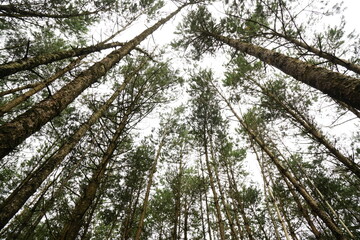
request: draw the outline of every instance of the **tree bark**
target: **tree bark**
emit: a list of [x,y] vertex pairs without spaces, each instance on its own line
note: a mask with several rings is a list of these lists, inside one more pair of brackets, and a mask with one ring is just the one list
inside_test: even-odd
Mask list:
[[145,30],[139,35],[134,38],[119,49],[112,52],[100,61],[96,63],[88,69],[84,71],[71,82],[65,86],[52,96],[45,99],[23,114],[19,116],[10,122],[5,124],[0,127],[0,158],[5,156],[28,137],[40,129],[45,124],[52,119],[57,116],[78,96],[86,89],[103,76],[125,56],[131,52],[134,48],[148,36],[178,13],[184,6],[182,6],[165,18],[161,19],[151,27]]
[[138,224],[136,233],[135,240],[139,240],[142,232],[145,217],[149,200],[150,192],[153,180],[153,178],[157,168],[157,164],[160,157],[161,151],[165,143],[165,137],[167,134],[167,129],[161,138],[159,145],[154,158],[154,161],[151,168],[149,173],[147,186],[143,203],[142,210]]
[[82,56],[77,59],[73,61],[64,68],[58,71],[54,74],[45,80],[34,84],[28,85],[31,89],[24,93],[18,96],[0,107],[0,117],[2,116],[18,105],[26,100],[36,93],[40,91],[53,82],[78,65],[79,63],[85,56]]
[[115,151],[119,143],[119,139],[123,133],[130,114],[131,114],[132,108],[129,108],[125,114],[112,138],[109,145],[106,150],[97,169],[94,172],[91,178],[84,191],[80,197],[77,201],[73,210],[70,215],[70,219],[64,226],[60,235],[58,239],[65,240],[76,239],[79,231],[82,226],[84,216],[92,204],[96,196],[99,187],[103,178],[104,178],[106,170],[108,164],[112,158]]
[[221,96],[240,123],[251,139],[253,139],[259,146],[269,157],[275,165],[282,176],[290,181],[298,192],[299,192],[308,204],[312,210],[326,225],[331,231],[336,238],[343,240],[347,239],[342,231],[333,220],[333,219],[329,217],[327,213],[320,208],[319,202],[314,199],[307,191],[303,185],[296,179],[292,176],[290,172],[285,168],[281,162],[271,150],[257,134],[253,130],[249,128],[246,124],[240,117],[233,108],[229,101],[225,98],[217,88],[213,85],[219,94]]
[[360,178],[360,167],[353,161],[340,152],[322,133],[315,125],[296,109],[278,98],[276,95],[272,93],[264,87],[254,80],[250,80],[255,84],[260,87],[264,95],[268,96],[272,99],[280,106],[291,116],[293,120],[301,125],[307,133],[319,143],[323,145],[333,156],[343,164],[352,172],[358,177]]
[[317,48],[309,45],[305,42],[300,41],[295,38],[285,34],[279,32],[269,27],[264,24],[258,22],[251,19],[245,19],[245,21],[248,21],[259,25],[269,30],[273,35],[284,39],[291,43],[304,49],[320,57],[325,59],[334,64],[339,65],[358,74],[360,74],[360,65],[352,63],[344,59],[342,59],[334,55]]
[[107,102],[100,107],[96,112],[94,112],[87,122],[83,123],[69,139],[51,156],[37,169],[32,173],[25,178],[22,182],[11,194],[0,206],[0,229],[6,225],[7,223],[16,213],[23,205],[32,194],[35,193],[38,188],[42,183],[49,175],[62,161],[78,143],[80,140],[90,128],[104,113],[108,109],[111,104],[119,95],[126,86],[129,80],[125,80],[122,84],[107,101]]
[[2,78],[11,75],[20,71],[29,70],[41,65],[45,65],[57,61],[73,57],[77,57],[100,51],[106,49],[123,46],[126,45],[123,43],[116,42],[112,43],[100,43],[96,45],[91,46],[82,48],[75,48],[70,50],[66,50],[52,53],[43,54],[38,56],[22,59],[16,61],[5,63],[0,65],[0,78]]
[[264,62],[277,68],[283,72],[304,83],[324,93],[337,100],[344,102],[360,111],[360,80],[335,72],[323,68],[317,67],[299,60],[268,49],[238,40],[208,32],[202,32],[203,35],[211,37],[236,49],[242,52],[253,56]]
[[219,203],[218,195],[217,194],[213,177],[213,173],[211,167],[209,159],[208,146],[207,135],[206,137],[207,130],[205,125],[207,120],[205,120],[203,130],[203,145],[205,153],[205,162],[207,169],[210,182],[210,186],[212,190],[214,201],[216,212],[216,216],[221,240],[225,240],[225,233],[223,220],[221,215],[221,211]]

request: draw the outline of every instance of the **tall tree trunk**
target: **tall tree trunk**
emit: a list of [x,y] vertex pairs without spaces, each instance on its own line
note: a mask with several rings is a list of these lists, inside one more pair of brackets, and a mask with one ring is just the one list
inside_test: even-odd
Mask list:
[[[227,218],[229,223],[232,237],[232,239],[239,239],[238,235],[235,229],[234,222],[234,221],[229,211],[227,204],[225,200],[225,196],[221,184],[219,175],[218,168],[217,166],[214,166],[213,170],[218,189],[219,189],[220,199],[224,209],[226,218]],[[216,158],[214,153],[212,137],[210,137],[210,150],[212,159],[214,162]]]
[[228,174],[231,190],[234,191],[237,195],[237,197],[233,197],[234,199],[237,203],[238,207],[238,211],[239,211],[244,223],[245,230],[248,236],[249,240],[254,240],[252,232],[250,223],[248,218],[246,215],[244,203],[243,199],[239,199],[240,194],[241,195],[238,189],[237,182],[234,175],[235,175],[233,170],[231,166],[230,166],[225,162]]
[[135,103],[133,102],[124,115],[111,140],[104,154],[98,167],[94,172],[92,176],[79,199],[78,199],[72,212],[71,212],[69,221],[65,224],[60,235],[58,239],[75,239],[77,236],[79,231],[82,226],[84,216],[89,208],[92,204],[96,196],[98,190],[103,179],[104,178],[107,166],[111,160],[116,149],[119,143],[119,140],[123,133],[129,118],[129,117],[133,110]]
[[71,151],[90,128],[103,114],[107,110],[111,104],[119,95],[123,90],[131,79],[126,79],[123,83],[106,102],[95,112],[92,115],[88,120],[88,121],[81,125],[71,137],[51,156],[37,169],[27,176],[22,182],[11,194],[0,206],[0,229],[6,225],[7,223],[16,213],[23,205],[32,194],[35,193],[38,188],[42,183],[49,175],[63,160]]
[[1,13],[0,16],[4,16],[18,18],[30,17],[47,18],[53,18],[57,19],[66,18],[72,18],[91,15],[97,13],[101,11],[101,8],[98,9],[94,11],[86,11],[78,13],[66,13],[56,14],[46,13],[29,9],[22,9],[13,4],[9,4],[7,5],[0,5],[0,9]]
[[[280,100],[278,97],[256,81],[254,80],[250,80],[255,84],[260,87],[264,95],[265,95],[272,99],[288,113],[296,123],[299,123],[309,135],[313,138],[319,143],[323,145],[333,156],[347,167],[351,171],[358,177],[360,178],[360,167],[353,161],[348,157],[341,153],[322,133],[310,120],[299,111],[285,102],[284,100]],[[298,126],[297,124],[294,125]]]
[[178,238],[178,232],[179,220],[181,216],[181,199],[182,181],[183,168],[182,163],[182,151],[180,154],[179,170],[178,174],[179,178],[178,184],[179,185],[175,186],[175,204],[174,212],[175,211],[174,221],[172,234],[172,238],[173,240],[177,240]]
[[45,99],[23,114],[22,114],[10,122],[5,124],[0,127],[0,158],[5,156],[28,137],[40,129],[45,124],[52,119],[57,116],[78,96],[86,89],[103,76],[125,56],[128,54],[140,43],[148,36],[178,13],[185,5],[184,5],[165,18],[161,19],[151,27],[147,29],[127,43],[119,49],[112,52],[100,61],[96,63],[88,69],[84,71],[71,82],[62,88],[52,96]]
[[317,239],[322,240],[323,238],[320,232],[315,225],[310,216],[308,211],[302,204],[300,200],[294,190],[293,186],[291,186],[290,182],[285,178],[283,178],[295,201],[298,208],[301,212],[303,216],[306,220],[311,230],[316,238]]
[[139,188],[137,192],[135,201],[133,205],[131,206],[130,207],[130,212],[131,210],[130,216],[126,216],[126,220],[124,226],[123,234],[121,239],[126,240],[130,238],[130,236],[131,226],[133,225],[135,216],[139,201],[140,197],[140,195],[142,188]]
[[229,101],[225,98],[217,88],[213,85],[216,89],[219,94],[224,100],[237,119],[249,136],[249,137],[255,141],[262,150],[266,153],[277,168],[279,172],[283,177],[288,179],[292,183],[295,188],[302,196],[311,208],[314,213],[323,221],[332,232],[334,236],[338,239],[344,240],[347,239],[342,231],[328,214],[323,210],[321,208],[318,201],[317,201],[312,197],[301,183],[291,175],[291,174],[283,165],[280,160],[256,133],[246,125],[246,124],[239,116],[233,108]]
[[257,46],[249,43],[208,32],[202,32],[203,35],[211,37],[232,47],[242,52],[256,57],[262,61],[277,68],[287,74],[291,76],[297,80],[317,89],[335,99],[342,101],[355,108],[360,110],[360,80],[335,72],[309,64],[294,58],[289,57],[280,53]]
[[89,216],[88,215],[87,220],[84,226],[84,229],[82,233],[80,238],[81,240],[90,239],[90,236],[87,236],[88,231],[90,226],[96,209],[101,199],[102,194],[98,194],[98,195],[94,203],[92,204]]
[[104,42],[91,46],[83,48],[77,48],[69,50],[50,53],[45,54],[34,57],[22,59],[16,61],[3,64],[0,65],[0,78],[13,74],[20,71],[29,70],[41,65],[47,64],[61,60],[73,57],[77,57],[85,55],[106,49],[117,47],[124,46],[124,43],[115,42],[113,43],[102,43]]
[[82,56],[73,61],[64,68],[58,71],[54,74],[45,80],[31,85],[31,89],[24,93],[18,96],[0,107],[0,117],[11,110],[12,109],[32,96],[46,87],[54,81],[62,76],[66,73],[76,67],[85,56]]
[[322,51],[322,50],[315,47],[309,45],[305,42],[300,41],[295,38],[285,34],[279,32],[269,27],[264,24],[258,22],[251,19],[245,19],[245,21],[247,21],[252,22],[261,26],[269,30],[270,30],[273,35],[284,39],[291,43],[304,49],[320,57],[325,59],[334,64],[339,65],[358,74],[360,74],[360,65],[352,63],[344,59],[342,59],[330,53]]
[[149,173],[147,186],[143,203],[142,210],[138,224],[136,233],[135,240],[139,240],[142,232],[145,216],[147,212],[147,210],[149,199],[151,187],[153,182],[153,178],[157,168],[157,164],[159,160],[162,148],[164,146],[165,142],[165,138],[168,132],[167,128],[161,137],[158,148],[155,155],[153,164],[152,165]]
[[[210,215],[209,204],[208,202],[207,191],[205,191],[205,202],[207,221],[207,226],[208,230],[209,240],[212,240],[211,228]],[[203,182],[205,179],[204,172],[204,168],[202,163],[201,156],[200,157],[200,165]]]
[[213,172],[210,164],[208,148],[208,142],[206,134],[207,133],[207,129],[205,125],[207,120],[206,120],[204,125],[203,128],[203,146],[205,153],[204,152],[205,158],[205,162],[210,182],[210,186],[212,190],[214,201],[216,212],[216,216],[221,240],[225,240],[225,233],[223,220],[221,215],[221,211],[219,203],[219,201],[217,193],[215,186],[215,182],[213,178]]

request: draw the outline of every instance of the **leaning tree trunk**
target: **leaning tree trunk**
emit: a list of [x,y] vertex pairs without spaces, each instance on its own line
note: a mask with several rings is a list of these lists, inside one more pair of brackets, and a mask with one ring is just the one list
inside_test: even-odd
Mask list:
[[164,146],[165,142],[165,138],[167,134],[167,130],[165,132],[161,138],[158,148],[155,155],[154,161],[152,165],[149,173],[147,186],[144,199],[141,213],[137,228],[136,235],[134,239],[139,240],[142,232],[145,216],[147,212],[147,209],[149,201],[150,192],[153,181],[153,178],[157,168],[157,164],[159,160],[162,148]]
[[[279,99],[276,95],[254,80],[250,80],[255,84],[261,89],[262,93],[272,99],[288,113],[296,123],[299,123],[309,135],[319,143],[323,145],[334,157],[344,165],[358,177],[360,178],[360,167],[353,161],[348,157],[341,153],[326,137],[316,126],[299,111],[282,100]],[[294,125],[298,126],[297,124]]]
[[161,19],[151,27],[147,29],[127,43],[119,49],[112,52],[100,61],[96,63],[88,69],[84,71],[71,82],[65,86],[52,96],[45,99],[23,114],[19,116],[10,122],[5,124],[0,127],[0,158],[5,156],[28,137],[40,129],[45,124],[58,115],[78,96],[86,89],[107,73],[110,69],[116,65],[122,58],[128,54],[140,43],[148,36],[178,13],[184,6],[182,6],[165,18]]
[[0,229],[6,225],[8,221],[12,218],[23,205],[32,194],[34,194],[42,183],[49,175],[62,161],[71,151],[78,143],[90,128],[103,114],[107,110],[111,104],[119,95],[126,86],[129,80],[125,80],[122,84],[107,101],[106,103],[101,106],[98,110],[91,115],[87,122],[83,123],[69,139],[51,156],[37,169],[32,173],[26,177],[23,181],[11,194],[0,206]]
[[230,38],[213,33],[207,32],[202,32],[203,35],[211,37],[232,47],[242,52],[253,56],[264,62],[277,68],[283,72],[291,76],[297,80],[317,89],[335,99],[342,101],[355,108],[360,110],[360,80],[345,75],[312,65],[291,57],[289,57],[280,53],[270,50],[248,43],[235,39]]
[[85,188],[81,196],[77,201],[73,210],[70,215],[69,221],[65,224],[60,235],[58,239],[66,240],[75,239],[77,236],[82,225],[84,216],[92,204],[96,196],[99,187],[105,175],[106,169],[108,164],[112,158],[115,151],[118,145],[120,137],[123,133],[130,114],[131,114],[132,108],[129,108],[125,114],[111,140],[110,143],[105,152],[98,167],[94,172],[88,184]]
[[113,43],[102,43],[87,47],[83,48],[76,48],[74,49],[45,54],[29,58],[22,59],[15,61],[3,64],[0,65],[0,78],[11,75],[20,71],[29,70],[41,65],[50,64],[50,63],[69,58],[74,57],[85,55],[106,49],[117,47],[124,46],[124,43],[115,42]]
[[213,178],[213,174],[210,163],[209,158],[209,157],[207,135],[206,137],[207,130],[205,125],[206,121],[203,128],[203,139],[204,143],[203,143],[205,159],[205,162],[208,173],[210,185],[213,195],[215,208],[216,210],[216,217],[218,222],[218,226],[221,240],[226,240],[225,236],[224,223],[221,215],[221,211],[219,203],[219,199],[216,190],[215,186],[215,182]]
[[[80,57],[73,61],[65,67],[61,69],[51,76],[43,81],[34,84],[28,85],[31,89],[24,93],[18,96],[0,107],[0,117],[18,105],[22,103],[29,98],[46,87],[57,79],[63,76],[63,75],[71,70],[76,67],[85,56],[85,55]],[[10,92],[12,91],[7,91]]]
[[337,225],[334,221],[325,211],[321,209],[319,202],[314,199],[308,192],[304,186],[284,167],[280,160],[265,143],[252,129],[247,126],[247,125],[240,117],[236,112],[230,103],[214,85],[211,83],[216,90],[226,103],[232,112],[251,139],[253,139],[262,150],[266,153],[277,168],[280,174],[291,182],[295,188],[302,196],[312,210],[326,225],[331,231],[336,238],[337,239],[343,240],[347,239],[343,232]]
[[245,21],[251,22],[261,26],[267,29],[272,32],[273,35],[284,39],[291,43],[308,51],[318,56],[319,57],[323,58],[334,64],[339,65],[358,74],[360,74],[360,65],[350,62],[344,59],[338,57],[330,53],[321,50],[306,43],[307,42],[300,41],[293,37],[288,35],[285,33],[281,33],[270,27],[266,26],[266,25],[254,20],[250,19],[245,19]]

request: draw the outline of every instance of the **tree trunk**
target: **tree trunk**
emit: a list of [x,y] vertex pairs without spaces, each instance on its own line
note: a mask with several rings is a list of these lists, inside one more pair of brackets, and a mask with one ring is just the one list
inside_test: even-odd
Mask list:
[[260,137],[249,128],[243,120],[239,116],[235,111],[229,102],[220,92],[217,88],[216,89],[240,123],[251,139],[255,140],[255,141],[259,146],[269,157],[276,166],[279,172],[283,177],[288,179],[292,183],[296,190],[300,193],[311,208],[314,213],[323,221],[332,232],[334,236],[338,239],[344,240],[347,239],[341,230],[333,220],[333,219],[328,216],[325,211],[322,210],[319,204],[307,191],[304,186],[293,177],[290,173],[282,164],[280,160],[276,156],[268,147]]
[[297,205],[303,216],[306,220],[309,225],[310,228],[316,238],[322,240],[323,238],[321,235],[321,234],[313,222],[309,214],[307,209],[302,205],[300,200],[296,194],[293,188],[289,182],[286,178],[283,178],[295,201]]
[[[205,191],[205,204],[206,210],[207,222],[207,226],[208,230],[209,240],[212,240],[211,228],[210,215],[208,199],[207,195],[207,191]],[[205,179],[204,174],[204,170],[201,158],[200,156],[200,165],[203,182]]]
[[11,75],[20,71],[29,70],[41,65],[47,64],[61,60],[73,57],[77,57],[85,55],[106,49],[117,47],[124,46],[124,43],[115,42],[113,43],[102,43],[87,47],[83,48],[76,48],[74,49],[45,54],[29,58],[21,59],[13,62],[5,63],[0,65],[0,78]]
[[343,66],[347,69],[352,71],[358,74],[360,74],[360,65],[352,63],[344,59],[342,59],[334,55],[327,52],[322,51],[322,50],[309,45],[305,42],[300,41],[288,35],[279,32],[269,27],[264,24],[258,22],[251,19],[245,19],[245,21],[248,21],[259,25],[271,31],[273,35],[284,39],[291,43],[304,49],[320,57],[325,59],[334,64]]
[[18,96],[0,107],[0,117],[2,116],[18,105],[26,100],[36,93],[40,91],[46,87],[54,81],[62,76],[69,71],[76,67],[85,56],[82,56],[73,61],[64,68],[58,71],[54,74],[45,80],[31,85],[31,89],[24,93]]
[[105,175],[106,169],[108,164],[112,158],[114,152],[119,144],[119,140],[125,128],[130,114],[131,114],[132,108],[129,108],[116,130],[116,131],[111,140],[109,145],[106,150],[97,169],[94,172],[91,178],[84,191],[80,197],[77,201],[73,210],[70,215],[70,219],[64,226],[60,235],[58,239],[76,239],[79,231],[82,226],[83,218],[87,211],[93,203],[93,201],[95,198],[99,187]]
[[203,35],[212,37],[221,42],[225,43],[234,48],[242,52],[253,56],[266,63],[275,67],[299,81],[317,89],[335,99],[342,101],[355,108],[360,110],[360,80],[335,72],[323,68],[317,67],[294,58],[289,57],[280,53],[270,50],[248,43],[242,42],[238,40],[208,32],[202,32]]
[[[253,235],[252,237],[252,232],[249,220],[246,215],[244,204],[243,200],[237,197],[234,199],[237,203],[238,207],[238,211],[240,211],[240,214],[244,222],[244,224],[245,230],[248,236],[249,240],[254,240]],[[231,190],[236,192],[237,196],[240,196],[240,192],[239,192],[232,167],[230,166],[226,163],[226,165],[228,173],[229,182],[231,183],[230,186],[232,188]],[[241,231],[241,229],[238,230]]]
[[157,168],[157,164],[160,157],[161,151],[165,143],[165,137],[167,134],[167,129],[161,138],[158,148],[155,155],[154,161],[151,168],[149,173],[147,186],[144,200],[142,210],[138,224],[136,233],[135,240],[139,240],[141,235],[145,217],[147,211],[147,207],[148,205],[150,192],[153,180],[153,178]]
[[[336,148],[334,146],[321,132],[315,125],[296,109],[278,98],[275,94],[272,93],[264,87],[254,80],[250,80],[255,84],[261,88],[263,94],[271,98],[289,114],[295,122],[300,124],[304,128],[305,132],[309,133],[311,137],[315,139],[319,143],[326,147],[331,154],[338,160],[342,163],[351,171],[358,177],[360,178],[360,167],[353,161],[349,158],[344,155]],[[298,126],[297,124],[294,125]]]
[[127,43],[119,49],[112,52],[100,61],[96,63],[88,69],[84,71],[71,82],[63,87],[58,92],[37,104],[33,108],[22,114],[10,122],[5,124],[0,127],[0,158],[5,156],[28,137],[40,129],[45,124],[52,119],[57,116],[78,96],[86,89],[103,76],[125,56],[128,54],[140,43],[148,36],[178,13],[184,6],[182,6],[165,18],[161,19],[151,27],[147,29]]
[[221,215],[221,211],[219,203],[218,195],[217,194],[213,177],[213,171],[212,171],[209,159],[208,147],[207,136],[206,137],[207,130],[205,125],[204,124],[203,135],[204,146],[205,156],[205,161],[207,169],[210,182],[210,186],[212,190],[214,201],[216,212],[216,216],[221,240],[225,240],[225,233],[223,220]]
[[88,121],[81,125],[71,137],[51,156],[37,169],[26,177],[23,181],[0,206],[0,229],[6,225],[7,223],[16,213],[23,205],[32,194],[35,193],[38,188],[42,183],[49,175],[62,161],[78,143],[80,140],[90,128],[103,114],[107,110],[111,104],[119,95],[126,86],[129,79],[123,82],[123,83],[106,102],[95,112],[92,115],[88,120]]
[[[218,171],[218,169],[216,166],[212,169],[214,169],[215,181],[216,179],[217,186],[219,190],[220,198],[221,201],[225,211],[225,215],[229,222],[231,233],[233,239],[239,239],[238,235],[235,230],[234,222],[232,217],[227,206],[227,204],[225,200],[225,196],[222,188]],[[215,161],[215,156],[213,148],[213,142],[211,136],[210,138],[210,150],[213,161]]]

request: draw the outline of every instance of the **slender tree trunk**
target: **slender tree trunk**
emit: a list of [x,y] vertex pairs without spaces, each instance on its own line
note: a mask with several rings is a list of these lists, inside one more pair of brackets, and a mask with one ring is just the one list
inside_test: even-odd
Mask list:
[[306,63],[294,58],[289,57],[280,53],[270,50],[248,43],[242,42],[238,40],[208,32],[202,32],[203,35],[211,37],[232,47],[242,52],[256,57],[262,61],[277,68],[287,74],[291,76],[297,80],[317,89],[335,99],[342,101],[355,108],[360,110],[360,80],[335,72]]
[[0,5],[0,9],[1,13],[0,16],[14,17],[17,18],[31,17],[44,18],[53,18],[57,19],[66,18],[72,18],[91,15],[96,13],[100,11],[100,9],[93,11],[88,11],[77,13],[71,13],[53,14],[45,13],[28,9],[25,10],[17,7],[18,6],[11,4],[7,4],[9,5]]
[[0,117],[11,110],[12,109],[32,96],[46,87],[54,81],[62,76],[77,66],[80,62],[85,56],[82,56],[73,61],[64,68],[58,71],[54,74],[45,80],[31,85],[31,89],[26,92],[25,93],[18,96],[0,107]]
[[64,144],[37,169],[25,178],[22,182],[0,206],[0,229],[6,225],[7,223],[16,213],[23,205],[32,194],[35,193],[38,188],[42,183],[49,175],[62,161],[70,152],[77,144],[80,140],[90,128],[103,114],[108,108],[111,104],[119,95],[126,86],[129,79],[123,82],[123,83],[106,102],[95,112],[92,115],[88,120],[88,121],[81,125],[71,137]]
[[[207,191],[205,191],[205,204],[206,210],[207,222],[207,226],[208,230],[209,240],[212,240],[211,228],[210,215],[208,199],[207,195]],[[202,165],[201,155],[200,158],[200,165],[203,182],[205,180],[203,164]]]
[[[218,190],[219,188],[220,199],[225,211],[225,215],[229,222],[231,233],[233,239],[239,239],[238,234],[236,233],[233,219],[230,213],[225,200],[225,196],[222,188],[219,175],[217,166],[214,166],[214,171],[215,179],[217,184]],[[210,149],[212,160],[215,161],[215,156],[213,148],[213,142],[211,136],[210,138]]]
[[77,57],[85,55],[106,49],[117,47],[124,46],[124,43],[115,42],[113,43],[102,43],[87,47],[68,50],[45,54],[34,57],[22,59],[16,61],[3,64],[0,65],[0,79],[6,76],[11,75],[20,71],[29,70],[41,65],[47,64],[61,60],[73,57]]
[[220,91],[216,88],[217,91],[227,104],[228,106],[244,129],[248,134],[250,138],[254,140],[259,146],[269,157],[276,166],[278,170],[283,177],[288,179],[293,185],[297,191],[301,194],[312,210],[327,226],[332,232],[334,236],[338,239],[344,240],[347,239],[342,231],[333,220],[333,219],[329,217],[327,213],[320,208],[319,202],[314,199],[307,191],[304,186],[293,177],[290,173],[282,164],[280,160],[276,156],[268,147],[260,137],[249,128],[246,124],[239,116],[235,111],[227,99],[222,95]]
[[136,233],[135,240],[139,240],[142,232],[145,217],[149,200],[150,192],[153,180],[153,178],[157,168],[157,164],[159,160],[162,148],[164,146],[165,142],[165,138],[167,134],[167,132],[165,132],[161,138],[158,148],[155,155],[154,161],[151,168],[149,173],[147,186],[145,196],[143,203],[142,211],[140,217],[138,224]]
[[5,156],[28,137],[40,129],[45,124],[52,119],[57,116],[78,96],[86,89],[103,76],[125,56],[128,54],[140,43],[148,36],[178,13],[184,6],[182,6],[165,18],[161,19],[151,27],[147,29],[127,43],[119,49],[112,52],[100,61],[96,63],[87,70],[84,71],[71,82],[62,88],[52,96],[45,99],[23,114],[22,114],[10,122],[5,124],[0,127],[0,158]]
[[188,240],[188,217],[189,215],[188,210],[189,206],[187,205],[189,205],[187,201],[186,197],[185,195],[184,208],[184,240]]
[[[322,133],[315,125],[296,109],[285,102],[279,99],[276,95],[272,93],[264,87],[254,80],[250,80],[255,84],[260,87],[264,94],[272,99],[288,113],[296,123],[299,123],[310,136],[315,139],[318,143],[322,144],[333,156],[343,164],[358,177],[360,178],[360,167],[353,161],[340,152]],[[297,124],[294,125],[298,126]]]
[[139,188],[137,192],[136,199],[132,207],[131,208],[131,213],[128,219],[129,220],[125,222],[126,224],[124,226],[123,240],[126,240],[130,238],[130,231],[132,226],[134,222],[134,220],[140,197],[140,195],[142,188]]
[[228,166],[228,164],[226,164],[228,172],[228,175],[229,181],[231,184],[232,189],[231,190],[235,191],[238,197],[237,196],[234,200],[238,203],[238,211],[239,211],[244,222],[244,224],[245,230],[248,236],[249,240],[254,240],[249,220],[246,214],[243,200],[238,198],[241,195],[238,189],[233,170],[231,166]]
[[203,140],[205,155],[205,161],[207,169],[210,182],[210,186],[212,190],[214,201],[216,212],[216,216],[221,240],[225,240],[225,233],[223,220],[221,215],[221,211],[219,203],[219,201],[215,186],[215,182],[213,178],[213,172],[211,168],[209,157],[208,146],[207,135],[206,137],[207,130],[205,125],[206,121],[203,127]]
[[303,216],[306,220],[311,230],[316,238],[322,240],[323,238],[321,235],[321,234],[315,225],[310,216],[307,209],[302,205],[300,200],[296,194],[293,187],[291,185],[289,181],[285,178],[283,178],[295,201],[299,210],[300,210]]
[[263,24],[258,22],[251,19],[245,19],[245,21],[247,21],[252,22],[261,26],[271,31],[273,35],[284,39],[291,43],[304,49],[320,57],[325,59],[334,64],[339,65],[358,74],[360,74],[360,65],[352,63],[344,59],[342,59],[334,55],[317,48],[309,45],[305,42],[300,41],[288,35],[279,32]]
[[176,191],[174,195],[175,195],[175,212],[173,229],[172,238],[173,240],[177,240],[178,238],[178,232],[179,220],[181,216],[181,199],[182,181],[182,167],[183,169],[182,162],[182,152],[180,155],[179,170],[178,174],[179,178],[178,185],[174,187],[176,188],[175,191]]
[[108,164],[111,160],[114,152],[119,144],[119,140],[125,129],[128,119],[133,107],[128,109],[116,130],[116,131],[111,140],[109,145],[106,150],[97,169],[94,172],[89,182],[84,191],[80,197],[77,201],[73,210],[70,215],[70,219],[64,226],[60,235],[58,239],[76,239],[79,231],[82,226],[84,216],[92,204],[96,196],[99,187],[105,175],[106,169]]
[[91,222],[93,218],[93,216],[101,198],[102,194],[99,194],[96,199],[94,203],[92,204],[91,208],[90,213],[84,226],[84,229],[82,233],[80,238],[81,240],[90,239],[90,235],[88,238],[87,235],[88,231],[91,224]]

